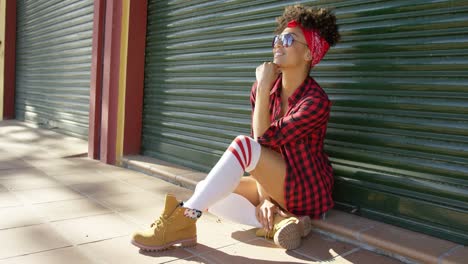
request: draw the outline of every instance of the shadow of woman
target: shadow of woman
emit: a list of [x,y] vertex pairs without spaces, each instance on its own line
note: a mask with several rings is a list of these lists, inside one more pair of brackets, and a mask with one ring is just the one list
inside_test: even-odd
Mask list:
[[[294,250],[286,250],[285,253],[286,254],[301,261],[306,261],[306,263],[321,263],[325,262],[342,263],[351,263],[346,259],[341,256],[341,254],[349,250],[344,251],[338,247],[330,245],[330,246],[317,245],[318,240],[316,239],[319,235],[311,233],[307,237],[303,238],[302,245],[298,248]],[[246,240],[247,235],[246,234],[250,233],[255,232],[256,228],[253,229],[236,231],[231,234],[232,238],[237,240],[240,242],[255,246],[272,247],[278,247],[271,240],[267,239],[261,238]],[[310,259],[314,257],[307,258],[302,255],[305,253],[310,256],[312,251],[315,259],[321,259],[323,262],[312,262]],[[265,241],[265,243],[259,243],[258,240]],[[313,247],[313,250],[310,248]]]
[[[260,255],[258,258],[241,256],[226,253],[218,249],[213,248],[204,246],[204,250],[208,250],[201,254],[197,255],[193,255],[189,257],[181,257],[181,253],[180,250],[184,250],[178,246],[174,246],[164,251],[155,252],[151,252],[140,250],[139,253],[143,255],[156,258],[161,257],[172,257],[177,258],[185,262],[190,263],[201,263],[205,264],[222,263],[236,263],[269,264],[280,264],[289,263],[293,264],[314,263],[319,263],[306,258],[295,261],[278,261],[262,259]],[[179,263],[178,261],[173,263]]]

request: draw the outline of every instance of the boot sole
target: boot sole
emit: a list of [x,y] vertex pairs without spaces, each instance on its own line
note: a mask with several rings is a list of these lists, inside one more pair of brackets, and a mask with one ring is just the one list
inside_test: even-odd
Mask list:
[[304,216],[299,218],[299,223],[300,233],[302,237],[306,237],[311,231],[312,229],[312,222],[309,216]]
[[284,226],[276,232],[273,238],[275,244],[285,249],[290,250],[298,248],[301,244],[301,238],[302,238],[299,224],[295,223],[290,223]]
[[138,243],[134,240],[131,241],[132,244],[141,249],[145,251],[163,251],[167,249],[173,245],[180,244],[181,244],[181,247],[192,247],[196,245],[197,245],[197,239],[195,236],[195,238],[180,240],[174,241],[161,246],[146,246]]

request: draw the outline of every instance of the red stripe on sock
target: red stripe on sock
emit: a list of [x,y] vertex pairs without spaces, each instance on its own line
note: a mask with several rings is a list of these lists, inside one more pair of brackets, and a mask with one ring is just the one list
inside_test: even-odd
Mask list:
[[245,167],[237,150],[231,146],[227,149],[232,152],[237,159],[243,170],[245,171]]
[[235,141],[240,148],[242,152],[244,159],[246,165],[247,163],[247,157],[243,146],[242,141],[240,138],[236,138]]
[[249,158],[247,163],[247,167],[249,167],[251,162],[252,154],[250,142],[250,140],[248,137],[246,140],[248,152]]

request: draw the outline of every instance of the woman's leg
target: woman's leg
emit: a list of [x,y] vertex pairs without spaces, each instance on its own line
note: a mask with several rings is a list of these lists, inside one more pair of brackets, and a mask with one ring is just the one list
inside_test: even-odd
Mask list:
[[[261,158],[254,169],[250,173],[255,180],[259,183],[266,193],[266,195],[273,199],[281,208],[280,208],[283,213],[279,218],[280,219],[287,217],[296,217],[297,221],[297,229],[301,237],[307,236],[311,230],[311,221],[309,216],[296,216],[286,210],[287,209],[284,192],[284,186],[286,174],[286,164],[281,155],[281,154],[262,146]],[[276,238],[275,243],[286,248],[290,246],[290,241],[295,241],[296,244],[298,240],[294,236],[296,235],[287,235],[287,238]],[[285,239],[289,241],[279,242],[278,242],[278,240]],[[279,220],[275,218],[275,223]]]
[[243,177],[234,192],[235,193],[244,197],[253,205],[256,206],[259,204],[259,195],[257,187],[257,181],[251,176],[246,176],[248,177]]
[[268,196],[281,206],[283,210],[287,209],[285,200],[284,195],[284,185],[286,174],[286,164],[281,154],[266,147],[261,146],[261,157],[256,166],[250,173],[253,178],[260,184]]
[[[240,182],[236,189],[233,192],[223,199],[217,202],[208,208],[209,212],[223,219],[233,221],[233,222],[258,228],[263,227],[256,217],[256,207],[259,202],[259,198],[256,180],[251,177],[242,177]],[[205,184],[205,181],[201,181],[197,186],[197,188]]]
[[212,169],[204,180],[205,184],[198,186],[192,196],[184,205],[185,207],[202,211],[207,209],[227,196],[235,190],[241,180],[245,171],[250,172],[256,167],[261,157],[261,145],[249,137],[243,136],[237,136],[217,163]]
[[[281,155],[274,151],[259,144],[250,137],[242,136],[238,136],[231,144],[218,162],[209,173],[205,180],[205,184],[196,189],[193,195],[184,205],[188,208],[195,209],[201,211],[205,210],[221,200],[234,191],[240,184],[244,171],[249,172],[252,176],[263,188],[267,194],[272,198],[284,209],[286,209],[284,197],[284,181],[286,173],[286,164]],[[249,193],[247,199],[258,204],[255,200],[255,196],[251,196],[253,188],[252,182],[244,183],[243,181],[242,185],[249,186]]]
[[[251,176],[246,177],[242,177],[239,184],[235,190],[225,198],[217,202],[208,208],[209,212],[223,219],[254,227],[261,228],[262,224],[258,220],[256,216],[256,206],[258,206],[260,202],[258,184],[256,180]],[[207,183],[204,181],[200,181],[197,186],[196,189],[200,188]]]
[[[134,233],[133,242],[136,246],[149,250],[159,250],[164,249],[176,243],[187,243],[191,245],[196,241],[196,231],[195,223],[197,218],[201,216],[201,212],[230,195],[239,185],[245,171],[250,172],[254,179],[261,184],[269,196],[276,200],[284,209],[285,207],[283,186],[286,172],[285,162],[279,154],[262,146],[251,138],[244,136],[238,136],[232,143],[204,180],[205,184],[196,189],[192,197],[182,206],[178,206],[175,197],[167,196],[165,209],[159,220],[147,231]],[[255,197],[250,194],[246,200],[251,199],[255,202]],[[255,207],[252,203],[253,208],[255,213]]]
[[205,180],[206,184],[199,186],[189,200],[183,205],[178,203],[177,199],[173,196],[167,194],[164,211],[158,219],[149,229],[142,232],[136,232],[133,236],[132,243],[138,247],[147,250],[160,250],[165,249],[174,244],[180,243],[183,245],[194,245],[196,242],[196,221],[201,215],[203,211],[226,197],[234,191],[238,185],[245,171],[250,171],[256,167],[261,153],[261,146],[251,138],[244,136],[237,136],[207,176]]
[[[233,221],[238,223],[260,228],[262,226],[256,216],[256,207],[260,202],[258,183],[263,187],[264,194],[272,198],[285,211],[284,193],[283,189],[286,170],[285,162],[280,154],[265,147],[261,147],[261,154],[256,166],[250,173],[253,176],[247,177],[242,177],[238,185],[234,191],[225,198],[215,203],[208,208],[208,211],[216,215],[221,218]],[[200,188],[206,184],[205,180],[197,184],[196,192]]]
[[[286,170],[285,162],[280,154],[268,148],[261,146],[250,138],[241,136],[236,138],[229,148],[207,177],[207,178],[198,184],[193,196],[185,203],[185,207],[196,209],[201,211],[206,209],[219,217],[255,227],[261,227],[255,213],[257,204],[259,206],[259,194],[257,181],[263,187],[265,194],[275,200],[284,210],[285,206],[283,189]],[[252,177],[242,177],[244,170],[251,172]],[[252,160],[243,165],[241,161]]]

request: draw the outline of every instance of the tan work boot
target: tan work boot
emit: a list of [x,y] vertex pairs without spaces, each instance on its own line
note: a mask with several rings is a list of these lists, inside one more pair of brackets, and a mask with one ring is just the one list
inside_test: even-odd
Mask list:
[[193,211],[191,210],[180,206],[180,202],[172,195],[168,194],[166,197],[164,210],[161,216],[152,224],[150,228],[144,231],[134,233],[131,243],[143,250],[152,251],[157,251],[164,250],[175,244],[180,244],[184,247],[193,246],[197,244],[196,223],[197,218],[194,215],[186,216],[187,213]]
[[301,238],[306,236],[310,233],[311,229],[311,221],[308,216],[300,217],[301,218],[293,217],[284,217],[276,214],[274,218],[274,223],[273,230],[268,231],[260,227],[256,232],[256,236],[272,239],[275,243],[277,245],[288,250],[296,249],[300,246],[301,242]]

